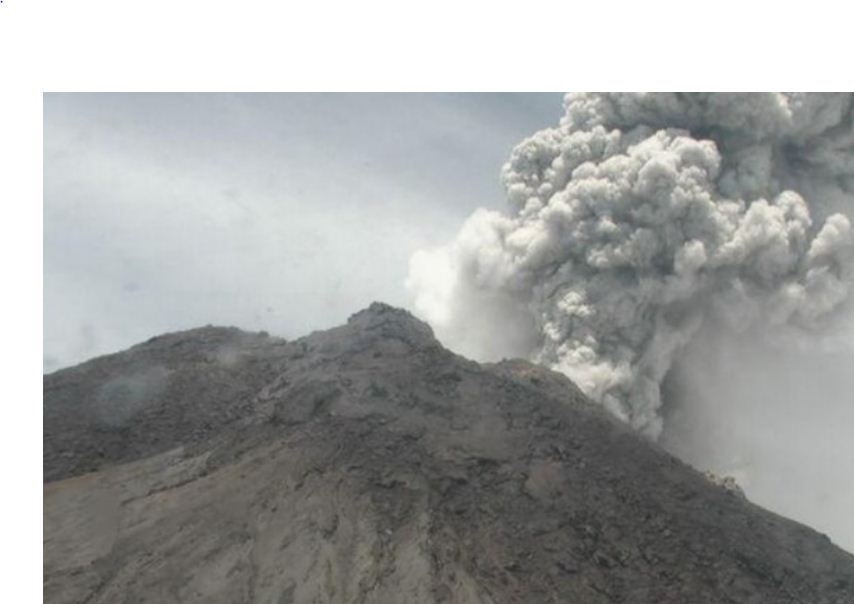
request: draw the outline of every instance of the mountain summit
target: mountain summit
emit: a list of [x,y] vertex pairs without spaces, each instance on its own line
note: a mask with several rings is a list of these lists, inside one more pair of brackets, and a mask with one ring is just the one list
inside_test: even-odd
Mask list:
[[680,603],[854,603],[854,558],[813,530],[751,504],[734,489],[710,480],[628,429],[590,401],[565,377],[519,359],[481,366],[443,349],[428,326],[404,311],[376,302],[339,327],[291,341],[231,328],[208,327],[157,337],[119,353],[44,376],[44,597],[49,603],[189,602],[340,603]]

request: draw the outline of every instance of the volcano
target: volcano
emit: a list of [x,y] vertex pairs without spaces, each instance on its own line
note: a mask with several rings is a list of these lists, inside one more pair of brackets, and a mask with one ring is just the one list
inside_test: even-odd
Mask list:
[[363,603],[764,603],[849,604],[854,601],[854,558],[820,533],[750,503],[732,481],[701,474],[608,414],[562,375],[519,359],[481,365],[444,350],[429,327],[403,310],[377,303],[351,317],[345,325],[292,341],[231,328],[207,327],[159,336],[129,349],[44,376],[44,599],[52,603],[186,602]]

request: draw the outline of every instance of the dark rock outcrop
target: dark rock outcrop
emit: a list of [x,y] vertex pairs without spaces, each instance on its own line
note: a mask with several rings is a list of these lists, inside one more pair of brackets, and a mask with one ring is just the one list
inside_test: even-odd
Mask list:
[[764,603],[854,603],[854,558],[813,530],[766,511],[714,483],[627,429],[586,399],[568,379],[521,360],[481,366],[442,349],[427,326],[400,310],[376,303],[340,327],[291,342],[232,329],[204,328],[155,338],[119,354],[100,358],[44,377],[44,593],[46,602],[389,602]]

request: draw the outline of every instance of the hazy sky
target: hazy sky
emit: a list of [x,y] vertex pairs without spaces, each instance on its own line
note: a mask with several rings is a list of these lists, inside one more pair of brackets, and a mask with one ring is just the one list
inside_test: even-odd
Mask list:
[[[292,338],[338,324],[376,299],[408,307],[414,301],[404,285],[414,251],[452,242],[465,219],[478,207],[506,209],[506,197],[499,182],[499,171],[515,145],[538,130],[557,123],[562,113],[562,94],[49,94],[44,97],[44,371],[49,371],[121,349],[160,333],[208,324],[233,325]],[[701,469],[749,463],[750,473],[738,476],[751,499],[827,532],[851,550],[854,534],[849,512],[854,495],[846,479],[852,465],[849,357],[780,358],[751,349],[740,356],[730,347],[721,368],[703,359],[696,389],[665,435],[664,444]],[[703,393],[716,393],[708,405]],[[729,388],[720,404],[723,382]]]
[[123,348],[162,332],[213,323],[267,331],[290,338],[343,322],[347,316],[376,299],[406,306],[411,301],[404,287],[409,257],[416,249],[449,241],[472,209],[505,205],[497,174],[515,144],[538,129],[556,123],[561,113],[561,93],[535,94],[47,94],[44,98],[44,369],[48,371]]

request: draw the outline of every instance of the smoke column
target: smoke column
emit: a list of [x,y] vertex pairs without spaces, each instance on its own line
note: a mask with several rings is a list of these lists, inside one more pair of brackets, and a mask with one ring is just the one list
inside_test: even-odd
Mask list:
[[592,397],[654,439],[662,430],[661,385],[676,356],[707,323],[736,334],[752,330],[775,340],[811,337],[828,329],[845,304],[852,284],[852,228],[845,213],[854,207],[854,134],[850,94],[567,94],[560,126],[539,132],[516,147],[501,174],[512,213],[478,211],[468,219],[455,241],[443,249],[418,252],[411,260],[409,285],[416,295],[416,307],[454,347],[480,358],[519,352],[568,375]]
[[[557,126],[538,132],[517,146],[501,172],[510,212],[478,210],[466,221],[455,240],[442,248],[420,251],[411,258],[408,285],[415,298],[415,307],[450,348],[481,360],[522,355],[566,374],[595,400],[645,434],[698,465],[739,472],[739,464],[775,430],[774,418],[805,417],[817,397],[846,401],[840,420],[854,421],[852,390],[816,387],[796,404],[786,392],[759,389],[759,383],[784,383],[781,372],[805,366],[796,355],[814,359],[819,352],[849,361],[852,341],[850,292],[854,283],[854,235],[849,217],[854,210],[854,104],[850,93],[676,94],[653,93],[570,94],[564,98],[565,113]],[[854,468],[854,447],[815,456],[816,462]],[[780,475],[795,463],[782,452],[765,476]],[[797,437],[793,419],[777,437]],[[768,488],[766,499],[788,497],[776,486]],[[798,374],[808,381],[817,373]],[[705,440],[697,436],[709,425]],[[854,527],[848,538],[854,548]]]

